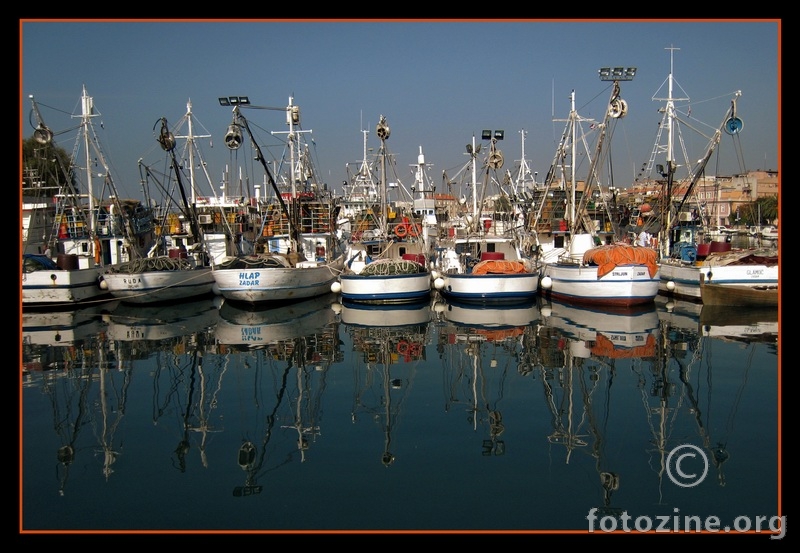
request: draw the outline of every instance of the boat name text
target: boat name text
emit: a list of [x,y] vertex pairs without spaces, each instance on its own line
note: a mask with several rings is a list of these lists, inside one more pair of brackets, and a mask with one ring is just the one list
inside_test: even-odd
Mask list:
[[243,273],[239,273],[239,286],[258,286],[259,282],[260,272],[253,272],[247,273],[241,272]]

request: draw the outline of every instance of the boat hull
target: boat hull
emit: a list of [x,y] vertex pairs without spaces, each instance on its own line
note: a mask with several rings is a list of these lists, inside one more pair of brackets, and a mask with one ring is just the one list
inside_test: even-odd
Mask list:
[[202,267],[197,269],[169,271],[152,271],[136,273],[107,273],[103,275],[102,279],[111,295],[128,303],[142,304],[172,301],[211,294],[215,281],[210,267]]
[[440,291],[445,298],[465,302],[500,302],[511,303],[528,301],[534,298],[538,292],[539,280],[539,273],[519,273],[515,274],[443,274]]
[[343,266],[343,260],[329,264],[316,264],[312,267],[308,261],[303,266],[282,268],[276,267],[245,269],[213,269],[212,273],[215,283],[214,290],[228,300],[251,303],[274,302],[308,298],[328,294],[331,290],[331,285],[337,278]]
[[649,303],[653,301],[658,294],[660,278],[658,270],[652,278],[647,265],[617,265],[613,270],[598,278],[599,267],[563,263],[546,264],[542,269],[540,284],[542,289],[541,293],[544,298],[588,305],[601,305],[625,307]]
[[659,294],[697,301],[702,301],[700,285],[700,275],[718,285],[727,286],[731,285],[740,286],[778,286],[778,265],[771,266],[759,264],[712,266],[700,265],[690,265],[674,259],[660,261],[660,271]]
[[342,274],[340,280],[342,301],[373,303],[395,303],[416,302],[431,296],[431,277],[429,272],[406,274],[378,275]]
[[703,305],[716,306],[766,307],[777,308],[779,301],[778,286],[751,286],[727,285],[708,283],[702,283],[701,288],[701,298]]
[[92,300],[111,297],[109,293],[100,287],[99,279],[102,269],[101,267],[93,267],[85,269],[65,270],[60,269],[50,270],[41,270],[22,273],[22,300],[23,306],[45,306],[59,304],[76,304]]

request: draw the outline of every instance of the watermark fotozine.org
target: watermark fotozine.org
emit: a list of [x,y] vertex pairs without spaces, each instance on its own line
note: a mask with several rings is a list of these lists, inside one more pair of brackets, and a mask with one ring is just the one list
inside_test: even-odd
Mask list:
[[[679,515],[680,510],[675,508],[672,515],[641,516],[633,517],[625,511],[620,514],[608,515],[600,514],[598,508],[591,508],[587,516],[589,533],[637,532],[644,533],[652,532],[671,533],[769,533],[771,539],[782,539],[786,533],[786,516],[756,516],[754,520],[747,516],[737,516],[730,525],[723,525],[718,516],[708,516],[704,518],[694,515]],[[697,486],[706,478],[709,468],[709,461],[704,451],[699,447],[689,444],[682,444],[671,450],[667,458],[666,472],[671,482],[681,488],[691,488]]]

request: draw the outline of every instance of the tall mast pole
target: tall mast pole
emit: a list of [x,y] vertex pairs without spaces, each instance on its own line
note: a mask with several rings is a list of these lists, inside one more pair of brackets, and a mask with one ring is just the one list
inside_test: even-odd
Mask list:
[[83,89],[81,107],[82,105],[81,120],[81,125],[83,134],[85,153],[85,166],[87,185],[87,190],[89,205],[89,231],[91,236],[94,236],[96,223],[95,208],[94,191],[91,167],[91,159],[89,129],[89,123],[90,117],[97,116],[93,114],[93,102],[92,98],[88,96],[84,85]]

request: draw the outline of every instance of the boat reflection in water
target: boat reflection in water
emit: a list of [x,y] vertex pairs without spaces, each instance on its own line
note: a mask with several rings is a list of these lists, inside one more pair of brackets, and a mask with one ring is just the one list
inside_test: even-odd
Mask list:
[[609,424],[613,385],[617,377],[617,365],[633,361],[646,364],[654,363],[657,356],[659,321],[654,304],[619,309],[581,307],[554,301],[542,303],[542,325],[538,329],[539,360],[538,367],[546,404],[551,414],[552,431],[547,437],[549,444],[563,447],[565,464],[569,465],[574,454],[586,455],[593,460],[602,502],[597,507],[599,516],[619,517],[624,509],[612,505],[612,495],[619,490],[622,479],[615,462],[606,457],[607,442],[611,437],[624,436],[615,424]]
[[514,374],[527,375],[533,370],[535,328],[533,324],[541,316],[536,300],[505,307],[486,304],[467,304],[448,300],[434,305],[439,327],[438,348],[442,362],[446,387],[446,411],[450,411],[454,406],[463,405],[467,414],[466,419],[474,433],[485,426],[489,437],[482,440],[481,453],[485,456],[499,456],[505,454],[505,441],[500,438],[505,430],[501,408],[505,384]]
[[47,396],[52,407],[52,420],[60,444],[56,453],[59,496],[65,496],[71,467],[77,460],[82,470],[95,461],[106,482],[116,470],[112,467],[122,451],[122,439],[115,436],[125,416],[128,393],[132,373],[130,368],[119,364],[110,342],[106,338],[101,305],[68,311],[24,313],[22,324],[22,373],[24,386],[37,389]]
[[777,343],[778,335],[778,308],[737,308],[729,306],[721,306],[703,305],[700,315],[700,329],[703,336],[749,342],[758,341],[769,343]]
[[265,474],[295,460],[305,463],[308,450],[321,434],[323,396],[330,366],[341,361],[339,333],[333,294],[320,296],[295,302],[271,304],[269,308],[239,304],[225,300],[220,309],[220,319],[216,328],[218,357],[237,369],[236,381],[242,436],[236,457],[238,465],[245,474],[244,484],[233,487],[233,497],[245,497],[260,494],[264,489],[258,480]]
[[218,305],[220,298],[206,298],[178,303],[152,305],[130,304],[123,302],[114,302],[115,306],[103,317],[107,325],[107,331],[109,339],[121,342],[151,342],[154,347],[161,341],[193,334],[214,328],[219,318]]
[[[669,451],[682,441],[687,441],[687,436],[680,434],[679,423],[687,420],[693,423],[695,435],[700,439],[704,453],[716,472],[717,485],[726,486],[725,464],[730,458],[729,437],[744,434],[735,428],[740,403],[748,395],[746,388],[757,348],[772,347],[777,355],[778,337],[777,309],[728,309],[669,299],[659,311],[661,326],[661,357],[649,373],[640,373],[642,399],[651,428],[654,460],[653,467],[658,476],[659,504],[663,504],[663,491]],[[734,358],[720,356],[714,364],[715,355],[721,355],[724,346],[723,341],[738,342],[745,352],[737,352]],[[723,396],[714,392],[714,384],[733,390]]]
[[401,304],[370,304],[343,302],[340,314],[341,320],[351,340],[354,354],[353,380],[354,394],[351,412],[351,423],[358,424],[364,417],[383,429],[383,450],[380,457],[381,463],[386,467],[392,466],[396,460],[392,444],[392,433],[399,421],[402,408],[406,402],[413,386],[417,367],[427,359],[426,348],[429,342],[429,325],[432,313],[430,303],[427,299],[425,301]]
[[[432,299],[415,305],[349,305],[330,295],[277,306],[259,307],[201,300],[153,312],[112,302],[67,313],[25,313],[23,328],[21,523],[25,531],[197,531],[211,528],[234,531],[372,530],[391,531],[585,531],[590,508],[599,516],[676,516],[675,511],[728,522],[739,516],[762,516],[779,506],[778,368],[774,314],[755,311],[739,322],[693,302],[660,298],[651,306],[611,313],[538,298],[534,303],[500,308]],[[674,449],[689,444],[708,459],[707,479],[695,487],[677,485],[670,479],[667,460]],[[488,509],[475,509],[473,497],[501,498]],[[375,489],[392,498],[375,509]],[[702,473],[702,467],[690,466],[686,473]]]
[[110,305],[114,305],[119,302],[105,303],[74,309],[49,311],[39,310],[23,311],[21,318],[21,325],[23,345],[38,346],[57,346],[73,344],[82,340],[94,338],[104,327],[102,315],[108,311]]
[[[553,300],[543,304],[542,309],[545,325],[557,328],[573,339],[570,344],[574,354],[580,357],[588,357],[592,355],[611,358],[628,358],[651,357],[655,355],[657,331],[659,327],[659,320],[654,303],[625,308],[601,308],[581,307]],[[577,351],[584,348],[589,351]]]
[[336,295],[329,293],[309,299],[293,302],[282,302],[265,306],[252,306],[227,300],[223,301],[219,311],[220,319],[216,327],[216,338],[219,343],[236,349],[257,347],[285,340],[289,340],[325,331],[335,320],[335,312],[332,306],[336,300]]

